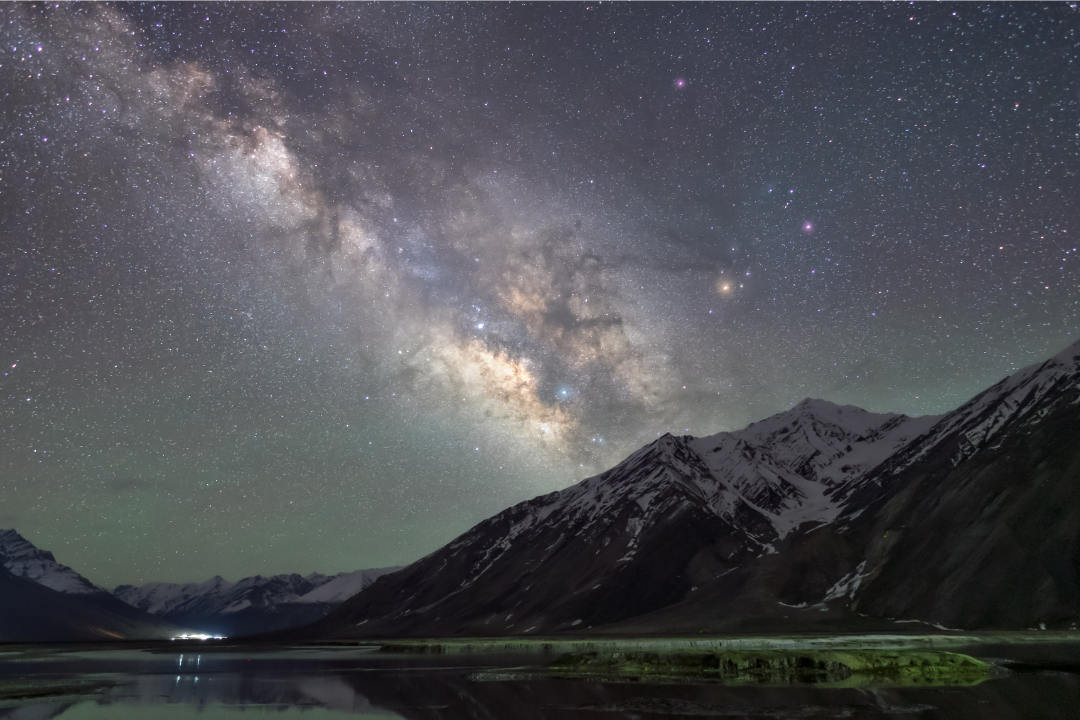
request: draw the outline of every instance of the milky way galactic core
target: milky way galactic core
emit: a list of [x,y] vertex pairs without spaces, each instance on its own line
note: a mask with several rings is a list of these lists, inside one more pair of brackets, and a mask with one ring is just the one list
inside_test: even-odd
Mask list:
[[1080,12],[1075,4],[752,4],[664,5],[146,4],[48,4],[0,6],[0,521],[101,584],[291,572],[334,572],[411,562],[506,506],[599,472],[664,432],[701,435],[736,429],[813,396],[878,412],[941,413],[1017,368],[1061,350],[1078,332],[1077,196],[1080,189]]

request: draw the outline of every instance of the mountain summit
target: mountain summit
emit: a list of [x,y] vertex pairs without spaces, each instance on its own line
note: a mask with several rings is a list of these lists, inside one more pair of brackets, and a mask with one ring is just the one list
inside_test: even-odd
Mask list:
[[14,529],[0,530],[0,564],[16,576],[24,578],[61,593],[72,595],[98,596],[109,594],[106,590],[98,587],[69,567],[57,562],[52,552],[41,550],[24,538]]
[[565,489],[517,505],[481,523],[441,549],[372,586],[302,633],[324,637],[536,634],[584,629],[644,632],[678,632],[809,626],[827,619],[842,624],[919,620],[956,627],[1023,627],[1080,620],[1080,554],[1075,547],[1080,528],[1080,342],[1046,362],[1015,373],[945,416],[911,418],[807,399],[791,409],[739,431],[699,438],[664,435],[606,472]]
[[840,496],[871,469],[926,432],[939,419],[870,413],[854,407],[807,399],[790,410],[736,432],[700,438],[665,435],[606,472],[563,490],[522,503],[480,524],[449,545],[361,594],[325,622],[351,625],[366,634],[498,634],[555,631],[602,626],[678,603],[705,585],[770,553],[793,532],[833,522],[845,508]]

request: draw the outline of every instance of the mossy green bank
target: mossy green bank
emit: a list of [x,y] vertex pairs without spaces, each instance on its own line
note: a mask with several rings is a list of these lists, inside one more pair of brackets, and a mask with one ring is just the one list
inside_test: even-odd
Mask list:
[[991,665],[964,654],[938,651],[897,651],[764,650],[760,651],[729,651],[713,653],[607,652],[567,653],[552,663],[550,669],[555,677],[650,681],[716,681],[728,684],[757,684],[780,685],[807,683],[837,687],[975,685],[991,677],[993,669]]

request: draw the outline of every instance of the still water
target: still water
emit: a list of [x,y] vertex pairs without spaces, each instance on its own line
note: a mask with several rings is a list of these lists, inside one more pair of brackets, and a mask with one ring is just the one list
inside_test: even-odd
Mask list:
[[372,718],[522,720],[556,718],[595,720],[710,717],[729,718],[981,718],[1080,718],[1080,643],[1049,645],[985,645],[960,651],[997,662],[1000,675],[972,687],[879,687],[839,688],[800,684],[781,686],[732,686],[705,682],[674,684],[554,679],[542,673],[548,658],[537,655],[494,656],[398,655],[367,647],[275,648],[193,644],[121,649],[35,646],[0,646],[0,720],[37,720],[156,719],[169,720],[251,718],[305,719]]

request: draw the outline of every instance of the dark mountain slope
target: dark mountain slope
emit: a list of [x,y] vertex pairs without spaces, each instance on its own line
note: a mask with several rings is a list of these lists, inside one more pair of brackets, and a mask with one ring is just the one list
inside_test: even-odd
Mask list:
[[108,595],[76,595],[61,593],[32,581],[14,575],[4,567],[0,567],[0,642],[14,642],[93,641],[127,639],[165,639],[185,632],[181,628],[126,605]]
[[903,454],[895,459],[899,492],[874,503],[864,518],[855,519],[850,532],[866,536],[865,572],[851,608],[871,615],[923,619],[949,627],[976,628],[1019,628],[1066,625],[1080,619],[1080,345],[1073,346],[1041,366],[1022,371],[984,392],[945,419],[932,435],[936,445],[913,461]]
[[702,438],[664,436],[605,473],[558,492],[520,504],[480,524],[444,548],[392,576],[380,580],[320,622],[303,631],[334,636],[505,634],[585,629],[613,623],[678,603],[708,584],[751,565],[755,558],[770,555],[799,525],[829,522],[843,510],[831,497],[931,424],[931,420],[872,414],[819,401],[806,401],[793,409],[738,432]]
[[171,637],[186,632],[183,625],[154,617],[119,600],[105,590],[98,587],[69,567],[57,562],[51,552],[39,549],[14,530],[0,530],[0,640],[36,640],[47,641],[133,638],[146,639]]
[[[687,464],[699,463],[682,440],[666,435],[590,486],[575,486],[571,497],[557,492],[522,504],[481,523],[449,545],[400,572],[381,579],[314,628],[331,632],[341,624],[350,628],[347,634],[450,634],[481,635],[560,630],[604,624],[652,610],[681,599],[691,589],[694,571],[708,573],[762,551],[763,542],[706,509],[702,498],[672,465],[681,465],[684,472],[693,472]],[[620,485],[654,487],[654,493],[642,502],[616,503],[605,512],[594,512],[608,500],[604,492]],[[763,536],[772,530],[763,520],[757,529]]]
[[587,629],[637,633],[817,629],[881,629],[898,619],[967,628],[1009,628],[1080,622],[1080,342],[1045,363],[1017,372],[941,418],[912,419],[810,401],[739,432],[698,439],[666,436],[635,453],[611,470],[562,491],[520,504],[480,524],[444,548],[364,591],[298,636],[335,637],[546,633]]

